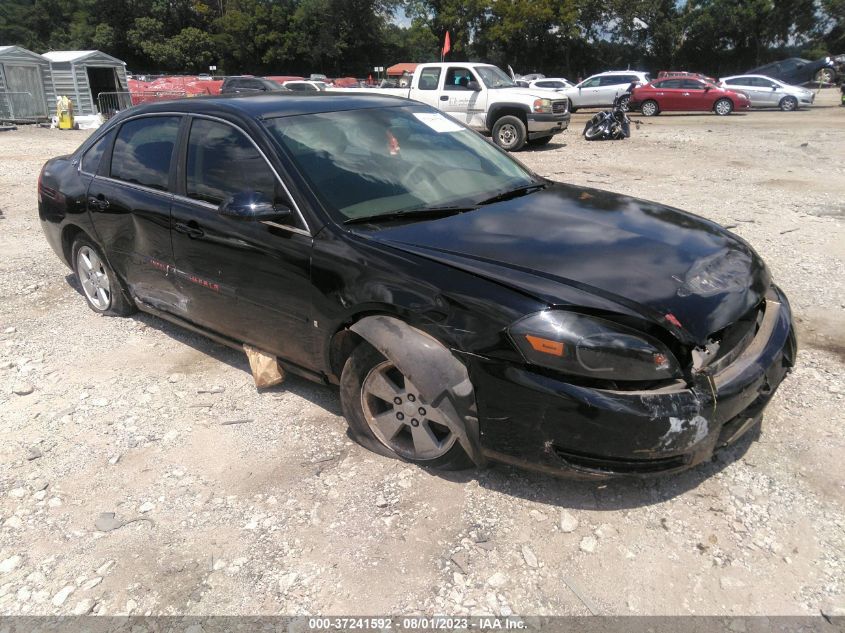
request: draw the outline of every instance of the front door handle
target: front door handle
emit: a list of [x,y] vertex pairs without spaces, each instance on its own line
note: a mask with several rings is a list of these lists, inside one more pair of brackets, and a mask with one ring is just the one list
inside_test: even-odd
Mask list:
[[191,226],[187,224],[181,223],[176,223],[173,228],[178,232],[185,234],[192,239],[200,238],[204,236],[204,231],[197,226]]
[[441,95],[440,97],[440,101],[448,101],[449,99],[450,98],[446,95]]

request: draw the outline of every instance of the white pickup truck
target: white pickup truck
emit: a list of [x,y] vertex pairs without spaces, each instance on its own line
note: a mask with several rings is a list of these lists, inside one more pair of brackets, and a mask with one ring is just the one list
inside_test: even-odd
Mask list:
[[491,136],[496,144],[508,151],[520,150],[526,143],[533,146],[546,145],[554,135],[564,131],[568,127],[570,119],[568,99],[562,95],[550,95],[549,91],[541,91],[517,87],[510,77],[496,66],[478,63],[452,62],[446,63],[426,63],[418,65],[411,79],[410,88],[381,88],[367,89],[365,93],[380,93],[406,97],[437,108],[474,129]]

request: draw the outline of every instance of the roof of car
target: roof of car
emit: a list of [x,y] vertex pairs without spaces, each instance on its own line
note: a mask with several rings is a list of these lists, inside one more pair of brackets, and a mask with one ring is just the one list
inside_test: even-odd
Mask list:
[[254,95],[233,95],[200,97],[157,102],[136,106],[131,109],[132,115],[161,112],[179,112],[203,114],[232,113],[266,119],[287,116],[359,109],[398,106],[409,104],[409,100],[401,97],[350,92],[291,92]]

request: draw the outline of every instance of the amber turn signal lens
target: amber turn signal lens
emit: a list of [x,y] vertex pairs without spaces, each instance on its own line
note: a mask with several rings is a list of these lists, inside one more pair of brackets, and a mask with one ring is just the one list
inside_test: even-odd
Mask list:
[[543,353],[559,356],[563,356],[564,350],[564,343],[547,339],[531,335],[525,335],[526,339],[534,350]]

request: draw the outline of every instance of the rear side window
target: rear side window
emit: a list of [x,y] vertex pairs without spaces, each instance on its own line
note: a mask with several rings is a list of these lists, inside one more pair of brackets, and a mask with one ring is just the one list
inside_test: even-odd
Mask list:
[[752,79],[740,78],[729,79],[723,82],[727,85],[754,85],[750,82],[754,81]]
[[93,146],[88,149],[84,155],[81,164],[81,171],[91,174],[97,174],[103,156],[111,141],[115,133],[111,131],[95,142]]
[[122,125],[116,138],[111,163],[111,177],[120,180],[141,185],[162,191],[167,190],[168,186],[171,159],[176,141],[181,117],[169,117],[150,117],[132,120]]
[[266,161],[251,142],[239,131],[229,125],[204,119],[194,119],[190,133],[187,154],[186,177],[186,195],[193,199],[219,205],[235,194],[248,191],[262,193],[270,200],[276,200],[276,178]]
[[436,90],[438,86],[441,73],[441,68],[437,67],[427,67],[422,69],[420,74],[419,85],[419,90]]

